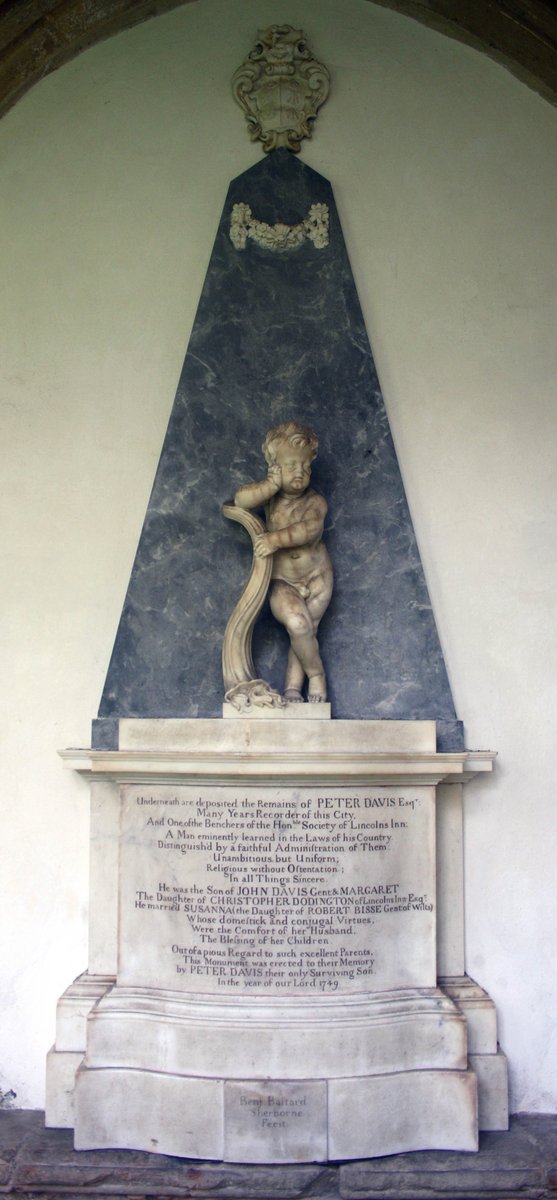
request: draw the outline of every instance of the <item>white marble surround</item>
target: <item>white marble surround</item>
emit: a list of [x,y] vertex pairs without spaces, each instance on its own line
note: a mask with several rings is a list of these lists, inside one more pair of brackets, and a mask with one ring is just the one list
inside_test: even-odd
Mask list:
[[56,1042],[47,1061],[47,1125],[74,1127],[76,1148],[130,1147],[186,1157],[261,1162],[319,1161],[378,1156],[420,1148],[477,1149],[478,1129],[503,1129],[508,1123],[506,1061],[497,1046],[495,1005],[464,972],[461,785],[478,772],[492,770],[493,753],[436,754],[435,723],[243,720],[121,720],[118,751],[64,751],[65,763],[91,779],[91,889],[89,970],[67,989],[58,1004]]

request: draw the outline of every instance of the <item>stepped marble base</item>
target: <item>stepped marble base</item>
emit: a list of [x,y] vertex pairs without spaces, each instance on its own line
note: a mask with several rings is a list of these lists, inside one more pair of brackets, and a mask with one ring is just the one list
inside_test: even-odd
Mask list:
[[75,1148],[80,1149],[119,1147],[148,1150],[184,1157],[241,1162],[279,1163],[310,1162],[380,1156],[416,1149],[477,1150],[476,1077],[472,1071],[413,1071],[333,1080],[311,1079],[295,1082],[271,1079],[263,1080],[227,1081],[123,1069],[82,1070],[78,1073],[76,1095]]
[[286,719],[119,721],[115,750],[70,751],[67,763],[91,776],[91,900],[89,972],[76,980],[59,1001],[56,1043],[48,1059],[47,1125],[74,1127],[76,1149],[127,1148],[204,1160],[281,1164],[378,1157],[416,1150],[477,1150],[478,1130],[507,1128],[506,1061],[497,1048],[495,1008],[485,992],[463,974],[462,782],[492,767],[492,753],[437,752],[435,722],[338,722]]
[[494,1007],[487,994],[467,977],[442,980],[443,988],[417,989],[331,1001],[330,997],[310,1006],[274,1001],[264,1014],[255,1002],[206,997],[202,1002],[152,989],[118,988],[114,979],[84,975],[68,988],[58,1005],[57,1041],[48,1058],[46,1125],[74,1128],[76,1149],[131,1148],[188,1157],[243,1162],[306,1162],[381,1156],[417,1149],[476,1150],[478,1131],[508,1128],[507,1066],[495,1040]]
[[86,1056],[76,1075],[75,1144],[78,1149],[106,1148],[113,1144],[188,1157],[244,1162],[307,1162],[390,1154],[419,1148],[477,1150],[477,1094],[475,1074],[467,1068],[466,1021],[453,1001],[436,988],[403,990],[372,995],[308,998],[189,997],[153,989],[115,986],[93,1007],[88,1020]]

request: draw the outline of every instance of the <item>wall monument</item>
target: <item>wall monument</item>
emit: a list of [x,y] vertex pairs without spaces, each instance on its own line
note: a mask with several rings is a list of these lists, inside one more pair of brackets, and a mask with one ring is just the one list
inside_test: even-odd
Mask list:
[[91,890],[89,966],[58,1001],[56,1042],[47,1059],[47,1125],[74,1128],[76,1149],[127,1147],[186,1157],[257,1163],[307,1162],[370,1157],[426,1148],[476,1150],[479,1130],[507,1128],[506,1059],[498,1049],[494,1002],[464,971],[462,824],[463,787],[476,773],[492,771],[494,753],[465,750],[462,724],[457,718],[394,447],[330,184],[294,157],[328,94],[329,73],[313,56],[303,32],[286,25],[260,31],[254,48],[233,78],[234,95],[266,157],[230,183],[125,600],[90,749],[63,751],[66,764],[91,780]]

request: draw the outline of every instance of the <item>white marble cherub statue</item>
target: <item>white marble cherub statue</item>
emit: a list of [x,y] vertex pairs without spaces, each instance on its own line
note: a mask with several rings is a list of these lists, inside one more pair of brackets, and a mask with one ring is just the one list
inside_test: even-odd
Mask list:
[[333,584],[332,564],[322,538],[327,505],[325,499],[310,488],[311,464],[317,453],[318,445],[317,437],[311,428],[290,421],[268,432],[262,447],[268,467],[267,479],[244,485],[235,493],[234,504],[245,510],[265,505],[267,531],[255,537],[254,552],[256,557],[263,558],[274,555],[269,594],[270,606],[275,618],[285,626],[290,638],[290,644],[284,689],[285,703],[303,702],[302,690],[306,676],[308,681],[308,701],[315,703],[327,700],[327,682],[316,635],[320,621],[330,602]]

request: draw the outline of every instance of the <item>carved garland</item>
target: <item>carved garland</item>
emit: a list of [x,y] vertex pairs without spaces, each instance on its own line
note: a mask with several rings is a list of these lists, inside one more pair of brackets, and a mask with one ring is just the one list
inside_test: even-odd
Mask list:
[[298,247],[306,240],[311,241],[317,250],[329,245],[329,208],[324,202],[311,205],[307,217],[300,223],[292,226],[282,223],[278,223],[272,226],[253,217],[250,206],[244,203],[238,203],[233,206],[230,225],[230,239],[237,250],[245,250],[249,238],[262,248],[277,251],[291,250]]

